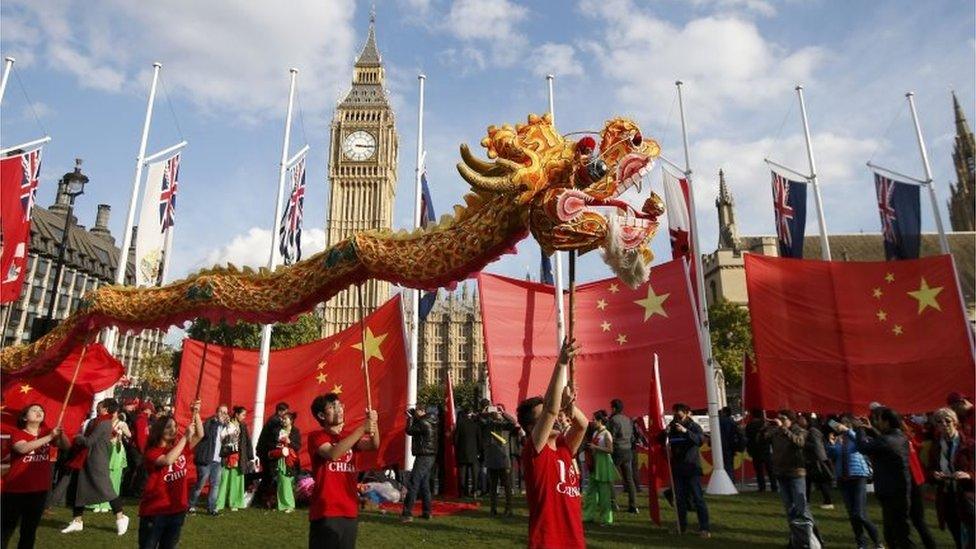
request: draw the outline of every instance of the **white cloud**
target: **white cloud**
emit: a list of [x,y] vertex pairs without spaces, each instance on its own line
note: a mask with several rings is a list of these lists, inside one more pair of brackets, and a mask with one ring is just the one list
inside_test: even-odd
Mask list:
[[720,11],[749,12],[768,17],[774,16],[777,11],[775,7],[771,2],[764,0],[691,0],[692,5],[703,8],[714,9]]
[[536,52],[531,58],[530,65],[537,76],[544,76],[548,74],[552,74],[562,77],[583,75],[583,68],[580,62],[576,59],[574,47],[567,44],[545,43],[535,48]]
[[[234,236],[228,243],[218,248],[210,250],[206,255],[206,260],[198,267],[207,267],[215,265],[225,265],[229,263],[239,267],[247,267],[258,268],[267,265],[269,248],[271,243],[271,230],[257,227],[252,227],[245,233]],[[325,249],[325,230],[314,228],[304,228],[302,235],[302,256],[306,258]]]
[[[331,90],[341,80],[345,83],[355,53],[354,34],[350,22],[355,8],[353,0],[294,0],[284,10],[268,3],[242,3],[231,0],[216,0],[202,3],[185,0],[134,3],[123,0],[94,0],[84,3],[67,1],[38,3],[27,0],[12,0],[5,7],[4,34],[10,51],[22,50],[58,70],[74,75],[81,86],[115,92],[127,90],[143,94],[151,63],[158,60],[164,64],[163,79],[173,94],[185,96],[206,110],[223,111],[232,107],[238,114],[256,116],[279,115],[287,87],[287,69],[292,66],[300,68],[300,89]],[[326,93],[304,94],[305,107],[320,108],[330,103]]]
[[529,10],[508,0],[455,0],[445,18],[442,28],[464,43],[464,47],[445,51],[446,59],[455,63],[467,61],[482,69],[490,64],[505,67],[514,65],[528,46],[528,40],[518,27],[528,16]]
[[663,124],[666,111],[662,106],[670,104],[674,96],[673,80],[678,77],[687,84],[689,108],[694,108],[698,124],[724,118],[730,108],[759,108],[797,82],[810,81],[814,71],[824,58],[826,52],[820,47],[808,47],[789,51],[766,40],[753,22],[734,16],[710,16],[692,20],[680,27],[641,11],[629,0],[582,0],[581,10],[605,24],[598,34],[606,38],[585,44],[586,50],[593,54],[603,71],[617,89],[618,98],[643,117]]

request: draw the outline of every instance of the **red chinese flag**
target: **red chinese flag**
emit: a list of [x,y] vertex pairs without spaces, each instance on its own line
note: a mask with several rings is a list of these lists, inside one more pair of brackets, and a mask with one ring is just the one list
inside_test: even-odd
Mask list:
[[[666,404],[684,402],[694,408],[706,407],[703,366],[695,314],[684,260],[677,260],[653,267],[649,283],[632,290],[615,279],[608,279],[582,285],[577,288],[575,337],[581,345],[581,353],[576,359],[576,381],[580,408],[588,413],[609,407],[610,399],[621,398],[633,415],[647,408],[651,369],[647,366],[656,352],[662,364],[661,374]],[[556,341],[556,313],[552,286],[481,273],[479,280],[489,378],[493,399],[512,411],[526,397],[544,394],[558,353]]]
[[766,405],[827,413],[841,411],[864,413],[871,401],[878,401],[903,413],[928,411],[944,405],[946,395],[954,390],[973,395],[976,385],[972,335],[967,324],[952,259],[949,255],[888,262],[830,262],[747,255],[745,261],[755,352],[760,374],[758,395]]
[[442,495],[452,498],[460,498],[458,474],[453,437],[456,426],[456,413],[452,381],[449,375],[445,374],[445,382],[446,386],[445,397],[445,413],[442,445],[444,458],[444,485],[442,489]]
[[[355,427],[364,420],[366,405],[365,382],[362,370],[362,332],[358,323],[328,338],[301,346],[271,351],[265,405],[265,419],[272,417],[277,402],[287,402],[298,414],[296,424],[302,434],[303,448],[300,454],[303,467],[311,467],[307,446],[308,433],[321,428],[311,414],[310,405],[315,396],[331,392],[339,393],[345,409],[346,426]],[[396,296],[366,318],[366,343],[373,403],[377,411],[382,445],[378,451],[358,454],[357,465],[360,469],[375,469],[402,463],[404,456],[407,367],[399,296]],[[211,416],[219,404],[243,405],[253,414],[259,351],[209,345],[200,393],[204,417]],[[175,408],[179,423],[184,426],[189,418],[189,407],[195,393],[203,349],[203,342],[187,339],[184,344]],[[250,433],[255,440],[258,434]]]
[[40,166],[40,148],[30,152],[0,160],[0,303],[6,303],[18,299],[26,274],[27,256],[30,234],[30,211],[34,202]]
[[670,485],[669,465],[665,446],[659,443],[658,437],[666,428],[665,414],[660,377],[659,359],[655,355],[653,365],[653,370],[651,378],[649,397],[650,404],[648,418],[649,427],[647,431],[648,449],[648,463],[650,468],[648,493],[649,499],[649,511],[651,519],[659,527],[661,523],[659,492],[661,487]]
[[765,410],[760,389],[759,372],[757,363],[750,358],[749,354],[744,354],[743,361],[742,386],[742,407],[743,411],[747,411],[755,409]]
[[[45,410],[45,426],[50,428],[55,426],[80,357],[83,347],[79,346],[55,369],[38,376],[4,376],[2,387],[3,403],[1,416],[3,433],[8,434],[16,427],[17,418],[21,409],[31,404],[40,404]],[[88,346],[62,422],[66,434],[70,439],[76,434],[92,407],[92,400],[95,394],[112,386],[123,376],[126,368],[100,344],[95,343]]]

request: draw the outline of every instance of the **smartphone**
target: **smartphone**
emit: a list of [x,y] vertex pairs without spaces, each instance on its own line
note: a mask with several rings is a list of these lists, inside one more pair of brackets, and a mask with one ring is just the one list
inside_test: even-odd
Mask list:
[[835,431],[839,432],[842,425],[841,423],[833,419],[830,419],[827,423],[829,427]]

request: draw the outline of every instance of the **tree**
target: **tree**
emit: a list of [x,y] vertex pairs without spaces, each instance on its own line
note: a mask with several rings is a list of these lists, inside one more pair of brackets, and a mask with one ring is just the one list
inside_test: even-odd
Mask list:
[[143,392],[166,393],[171,392],[175,387],[175,375],[177,356],[173,349],[166,349],[156,354],[142,357],[139,363],[139,381]]
[[[189,337],[202,341],[207,341],[218,345],[249,349],[256,349],[260,347],[261,331],[261,324],[242,322],[232,325],[221,322],[215,325],[205,319],[197,318],[191,325],[188,331]],[[316,315],[310,313],[299,316],[293,323],[283,323],[275,324],[271,339],[271,348],[276,349],[292,347],[314,341],[321,337],[321,319]]]
[[749,313],[747,308],[723,299],[710,306],[708,311],[710,330],[710,334],[714,357],[722,369],[727,385],[732,388],[741,387],[741,382],[743,359],[745,354],[752,355],[752,337]]
[[[459,410],[463,408],[469,410],[476,410],[480,403],[482,391],[481,385],[476,382],[461,382],[454,386],[455,409]],[[444,404],[445,394],[444,383],[426,385],[418,391],[417,403],[418,407],[424,407],[432,405],[440,407]]]

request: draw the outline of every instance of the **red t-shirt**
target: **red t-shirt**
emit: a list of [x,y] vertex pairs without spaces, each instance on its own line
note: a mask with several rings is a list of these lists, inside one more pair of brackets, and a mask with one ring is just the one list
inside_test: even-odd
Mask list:
[[526,487],[526,497],[529,509],[529,533],[528,546],[532,549],[583,548],[585,544],[582,521],[581,496],[578,470],[564,436],[558,436],[555,450],[546,445],[537,454],[531,440],[528,436],[521,455]]
[[20,454],[12,446],[20,441],[32,442],[47,435],[50,431],[40,426],[37,437],[22,429],[15,430],[11,436],[11,463],[9,471],[4,479],[3,491],[13,493],[21,493],[46,491],[50,489],[52,474],[50,444],[46,444],[26,454]]
[[134,421],[132,434],[135,444],[140,452],[145,452],[146,448],[145,447],[148,440],[149,428],[149,418],[144,414],[139,414]]
[[325,443],[336,444],[350,434],[347,430],[336,436],[325,429],[310,433],[308,447],[311,457],[313,475],[315,482],[309,508],[309,520],[313,521],[326,517],[358,518],[357,470],[354,458],[354,450],[349,451],[339,459],[332,461],[320,456],[317,450]]
[[193,451],[187,443],[182,453],[172,465],[159,466],[155,463],[158,458],[169,452],[170,448],[157,446],[147,450],[144,455],[144,460],[148,475],[139,508],[139,516],[151,516],[175,514],[187,511],[189,506],[188,492],[193,459]]

